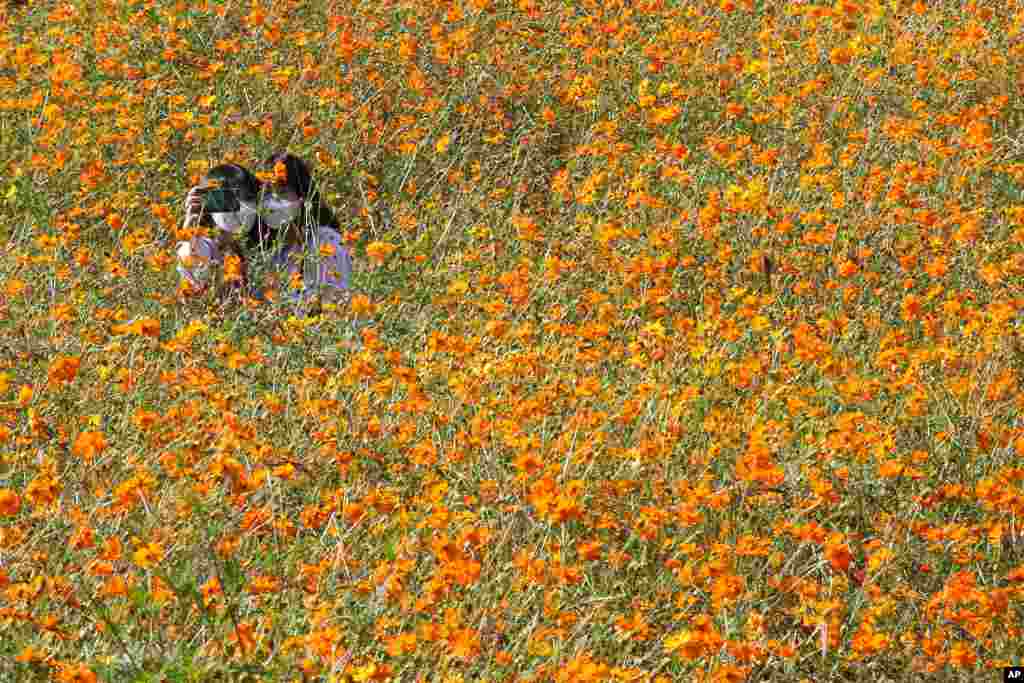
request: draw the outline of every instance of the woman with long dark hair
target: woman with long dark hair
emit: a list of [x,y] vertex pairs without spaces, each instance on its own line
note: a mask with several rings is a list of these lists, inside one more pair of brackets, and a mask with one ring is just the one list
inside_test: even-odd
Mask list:
[[202,292],[209,286],[214,267],[225,263],[225,256],[230,255],[236,258],[238,272],[225,272],[225,284],[241,287],[247,283],[247,265],[241,245],[241,238],[257,229],[259,224],[258,209],[261,190],[260,183],[251,172],[238,164],[222,164],[212,168],[203,176],[198,185],[190,189],[185,200],[186,213],[183,226],[187,228],[205,227],[208,234],[194,236],[191,240],[177,244],[178,271],[194,292]]
[[260,207],[261,220],[249,234],[250,247],[272,249],[272,263],[289,275],[293,292],[289,298],[305,302],[315,298],[334,301],[344,298],[350,287],[352,263],[348,249],[343,245],[338,221],[324,201],[307,164],[291,153],[279,152],[265,159],[263,166],[268,179],[263,186]]

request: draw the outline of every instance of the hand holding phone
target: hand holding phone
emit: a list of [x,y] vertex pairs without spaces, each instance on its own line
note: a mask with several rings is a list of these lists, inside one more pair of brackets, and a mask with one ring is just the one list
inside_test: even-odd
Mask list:
[[230,189],[219,187],[192,187],[187,194],[185,201],[185,214],[184,227],[192,227],[197,224],[203,213],[231,213],[240,210],[240,203],[236,194]]
[[183,227],[187,228],[193,226],[197,223],[202,212],[203,204],[200,189],[202,188],[194,187],[188,191],[185,200],[185,217]]
[[240,207],[240,203],[236,194],[231,189],[220,187],[211,187],[209,188],[201,188],[199,192],[202,200],[203,207],[207,213],[232,213],[238,211]]

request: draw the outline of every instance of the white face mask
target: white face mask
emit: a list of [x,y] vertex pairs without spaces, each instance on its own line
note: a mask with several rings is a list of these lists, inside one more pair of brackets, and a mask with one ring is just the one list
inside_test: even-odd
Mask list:
[[258,213],[255,206],[246,202],[240,202],[240,209],[236,212],[214,213],[210,214],[218,228],[227,232],[237,234],[247,231],[251,228],[255,221]]
[[263,220],[270,226],[276,228],[286,224],[294,219],[300,214],[302,206],[302,202],[297,200],[283,200],[272,197],[266,197],[261,204]]

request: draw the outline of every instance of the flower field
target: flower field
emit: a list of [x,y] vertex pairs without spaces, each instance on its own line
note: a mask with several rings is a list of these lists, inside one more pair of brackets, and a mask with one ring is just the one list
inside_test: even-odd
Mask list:
[[[998,680],[1000,667],[1024,663],[1024,336],[1024,3],[1017,1],[525,0],[30,0],[0,4],[0,681],[75,682],[315,681],[320,682],[853,681]],[[174,266],[186,192],[209,167],[228,160],[253,168],[278,149],[306,158],[356,261],[351,301],[304,316],[275,294],[289,286],[257,259],[251,267],[270,301],[183,292]]]

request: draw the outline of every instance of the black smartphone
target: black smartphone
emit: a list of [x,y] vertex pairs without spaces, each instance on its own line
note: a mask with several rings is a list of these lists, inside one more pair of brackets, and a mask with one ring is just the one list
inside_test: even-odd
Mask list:
[[235,193],[230,189],[219,187],[213,188],[205,188],[199,191],[205,211],[209,213],[227,213],[239,211],[240,203]]

